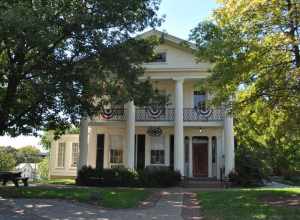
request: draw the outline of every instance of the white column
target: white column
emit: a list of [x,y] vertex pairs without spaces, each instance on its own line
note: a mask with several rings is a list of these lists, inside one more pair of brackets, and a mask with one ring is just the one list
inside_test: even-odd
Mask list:
[[184,143],[183,122],[183,79],[174,79],[176,80],[175,99],[175,133],[174,137],[175,147],[175,159],[174,163],[175,169],[180,171],[183,176],[184,174]]
[[215,137],[217,138],[217,155],[216,159],[217,175],[217,179],[220,179],[220,168],[222,168],[222,163],[221,165],[222,158],[221,139],[222,137],[220,136]]
[[82,117],[82,118],[80,121],[80,128],[79,141],[79,145],[80,151],[78,167],[78,171],[84,166],[88,165],[88,120],[86,117]]
[[210,136],[208,136],[208,177],[212,177],[212,137]]
[[135,137],[135,109],[134,102],[132,101],[127,104],[128,113],[127,126],[127,162],[128,168],[133,170],[134,168],[134,155]]
[[231,115],[227,114],[226,115],[224,121],[224,138],[225,164],[225,176],[226,176],[233,170],[234,170],[235,165],[234,150],[234,140],[233,123],[233,119]]

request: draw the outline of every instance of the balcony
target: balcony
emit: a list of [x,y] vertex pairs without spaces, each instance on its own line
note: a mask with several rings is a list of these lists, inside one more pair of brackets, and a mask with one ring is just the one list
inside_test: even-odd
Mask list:
[[[163,122],[170,122],[175,121],[175,108],[158,108],[144,107],[142,108],[136,107],[135,112],[135,118],[137,122],[148,122],[152,121]],[[224,121],[225,112],[223,108],[212,108],[204,110],[201,110],[193,108],[183,108],[183,121],[188,122],[195,122],[199,121],[203,122],[216,121]],[[107,109],[99,116],[93,119],[99,121],[127,121],[127,109]]]

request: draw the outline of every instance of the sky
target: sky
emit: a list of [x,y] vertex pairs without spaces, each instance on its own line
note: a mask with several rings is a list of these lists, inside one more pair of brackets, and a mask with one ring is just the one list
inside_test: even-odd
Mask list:
[[[193,29],[199,22],[209,18],[211,16],[213,9],[217,7],[217,4],[215,0],[162,0],[159,12],[160,15],[166,15],[165,22],[158,29],[166,32],[177,37],[187,40],[191,29]],[[36,146],[40,148],[39,143],[40,141],[38,137],[26,136],[20,136],[16,138],[4,137],[0,137],[0,146],[10,146],[18,148],[23,146],[30,145]]]
[[159,14],[166,14],[166,20],[158,30],[166,30],[166,32],[177,37],[187,40],[191,29],[197,26],[199,22],[209,18],[212,14],[213,9],[217,8],[217,4],[215,0],[162,0],[160,8]]

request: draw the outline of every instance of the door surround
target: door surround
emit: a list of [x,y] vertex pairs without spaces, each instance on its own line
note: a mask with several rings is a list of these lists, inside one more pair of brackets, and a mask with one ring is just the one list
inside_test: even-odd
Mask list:
[[208,164],[209,158],[209,141],[208,137],[200,136],[202,137],[193,137],[192,142],[192,156],[191,160],[192,166],[192,173],[193,177],[208,177],[209,175],[209,168]]

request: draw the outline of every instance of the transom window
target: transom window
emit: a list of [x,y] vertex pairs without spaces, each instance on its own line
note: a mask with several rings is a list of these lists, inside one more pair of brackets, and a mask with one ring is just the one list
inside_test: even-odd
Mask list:
[[65,165],[65,152],[66,144],[64,143],[59,143],[58,149],[57,162],[57,167],[62,167],[62,169]]

